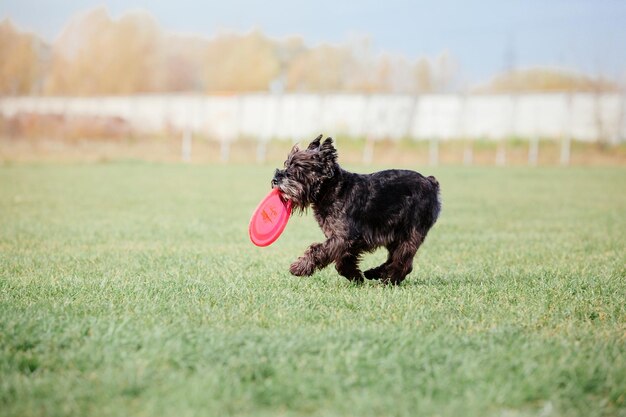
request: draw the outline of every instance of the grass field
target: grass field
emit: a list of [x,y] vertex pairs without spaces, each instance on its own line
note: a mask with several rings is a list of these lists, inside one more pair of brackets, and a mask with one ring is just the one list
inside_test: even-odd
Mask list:
[[[337,275],[332,267],[305,279],[289,276],[287,267],[309,244],[323,238],[310,215],[292,218],[282,237],[270,248],[255,248],[246,237],[249,215],[268,189],[274,166],[239,166],[155,164],[132,161],[100,164],[17,164],[0,166],[0,416],[524,416],[626,416],[626,168],[456,168],[420,169],[439,178],[445,203],[441,217],[418,254],[415,270],[399,288],[384,287],[373,281],[356,287]],[[382,251],[365,258],[365,267],[374,265],[386,256]]]

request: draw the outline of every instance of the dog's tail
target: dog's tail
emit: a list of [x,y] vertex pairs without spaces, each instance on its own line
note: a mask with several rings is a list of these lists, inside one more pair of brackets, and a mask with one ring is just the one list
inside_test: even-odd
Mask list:
[[439,183],[437,179],[433,176],[428,176],[427,178],[431,183],[437,187],[439,187]]
[[428,176],[427,179],[433,186],[436,191],[436,199],[433,205],[431,213],[432,217],[432,225],[436,222],[440,214],[442,205],[441,200],[440,185],[437,179],[433,176]]

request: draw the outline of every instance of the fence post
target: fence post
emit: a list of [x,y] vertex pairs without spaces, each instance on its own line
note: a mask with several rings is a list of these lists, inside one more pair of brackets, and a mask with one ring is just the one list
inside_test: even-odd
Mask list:
[[560,163],[563,167],[569,165],[571,153],[571,136],[572,104],[572,94],[568,92],[567,97],[567,102],[566,111],[567,113],[565,118],[566,122],[564,128],[564,132],[561,138],[561,142]]
[[538,126],[538,111],[536,107],[534,107],[533,112],[533,127],[532,134],[529,141],[528,162],[529,166],[537,166],[538,162],[539,150],[539,140],[540,130]]
[[465,146],[463,154],[463,161],[464,165],[469,166],[473,164],[473,141],[470,139],[465,139]]
[[464,143],[463,156],[463,163],[465,166],[469,166],[473,164],[473,140],[468,133],[469,130],[467,126],[468,122],[468,97],[467,92],[462,92],[464,93],[460,96],[461,102],[459,113],[459,130],[458,134]]
[[220,152],[220,160],[225,163],[229,162],[230,152],[230,142],[227,140],[223,138],[221,141]]
[[183,131],[181,147],[182,161],[188,164],[191,160],[192,142],[192,137],[191,130],[188,125]]
[[366,141],[363,152],[363,163],[367,165],[371,164],[373,160],[374,148],[374,139],[371,134],[367,134],[366,139]]
[[429,149],[429,161],[431,166],[437,166],[439,162],[439,139],[433,136],[431,139]]
[[571,138],[569,134],[565,134],[562,138],[561,143],[560,164],[564,166],[565,166],[569,165],[571,153]]
[[497,146],[496,157],[496,158],[495,162],[497,166],[505,166],[506,164],[506,139],[504,136],[499,142]]
[[530,139],[529,146],[528,160],[528,164],[531,166],[536,166],[538,162],[538,154],[539,140],[537,135],[533,135]]
[[264,163],[266,159],[267,149],[267,142],[264,138],[260,138],[258,143],[257,146],[256,159],[258,164]]

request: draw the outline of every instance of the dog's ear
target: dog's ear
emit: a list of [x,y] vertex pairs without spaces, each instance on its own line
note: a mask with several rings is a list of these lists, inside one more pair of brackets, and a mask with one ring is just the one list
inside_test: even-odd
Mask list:
[[310,143],[307,149],[308,150],[315,150],[319,149],[320,145],[320,142],[323,137],[323,135],[320,135]]
[[333,163],[337,162],[338,155],[336,150],[333,144],[333,138],[329,137],[325,139],[320,148],[320,152],[324,160],[329,161]]

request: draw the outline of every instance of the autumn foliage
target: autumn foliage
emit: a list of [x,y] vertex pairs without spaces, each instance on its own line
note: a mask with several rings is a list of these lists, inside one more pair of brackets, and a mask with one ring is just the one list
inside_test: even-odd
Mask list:
[[[67,95],[76,96],[184,92],[213,94],[266,91],[315,92],[408,93],[412,94],[450,92],[459,89],[459,65],[446,51],[435,57],[420,57],[414,60],[402,56],[374,53],[368,38],[363,38],[336,45],[324,44],[312,46],[297,36],[273,40],[257,30],[242,34],[221,33],[211,38],[187,36],[165,32],[151,16],[144,12],[128,13],[114,20],[103,7],[72,18],[54,43],[47,43],[35,35],[21,32],[8,19],[0,23],[0,95]],[[489,92],[519,91],[598,90],[598,82],[588,77],[569,74],[554,70],[533,70],[500,76],[478,89]],[[603,83],[602,90],[614,88],[610,83]]]
[[369,39],[364,38],[337,45],[326,44],[310,46],[298,35],[282,39],[271,39],[258,30],[242,34],[221,33],[209,39],[164,32],[149,14],[141,12],[128,13],[114,20],[103,7],[73,18],[54,42],[49,45],[33,34],[21,33],[8,19],[0,23],[0,94],[11,95],[35,94],[42,95],[115,95],[164,92],[225,93],[249,92],[275,90],[295,92],[362,92],[417,93],[450,90],[453,78],[442,80],[439,74],[452,73],[454,62],[446,52],[432,59],[422,58],[412,62],[404,57],[373,53]]

